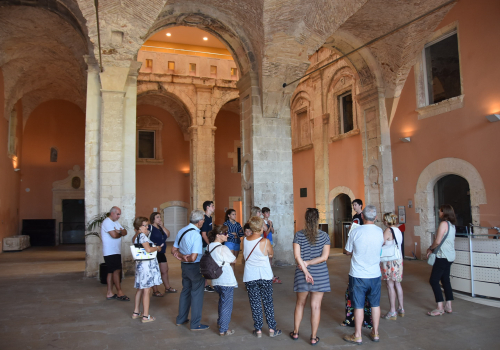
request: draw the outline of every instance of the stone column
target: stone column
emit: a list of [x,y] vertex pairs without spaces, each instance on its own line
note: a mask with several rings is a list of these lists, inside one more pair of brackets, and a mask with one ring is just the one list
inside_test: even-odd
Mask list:
[[395,210],[392,162],[392,156],[390,142],[389,125],[387,119],[383,92],[375,88],[356,95],[356,99],[360,107],[363,117],[363,121],[360,127],[363,139],[363,159],[365,190],[365,198],[366,204],[376,205],[378,214],[378,220],[381,221],[381,213]]
[[[100,69],[95,59],[90,56],[85,56],[85,60],[88,66],[87,75],[86,123],[85,150],[85,221],[88,222],[95,216],[101,212],[100,205],[99,167],[100,163],[99,151],[100,135],[100,122],[101,100],[99,75]],[[88,236],[86,239],[86,260],[85,277],[91,277],[96,276],[98,269],[99,263],[102,258],[101,242],[97,236]]]
[[[242,105],[242,126],[243,170],[242,181],[245,219],[249,218],[249,205],[255,205],[261,207],[266,206],[271,209],[271,215],[277,234],[273,238],[276,243],[273,265],[288,265],[294,263],[292,247],[290,243],[293,239],[293,183],[291,137],[291,125],[289,99],[292,92],[292,88],[284,93],[274,93],[269,95],[266,100],[266,108],[263,113],[257,81],[251,74],[246,74],[238,83]],[[253,200],[253,204],[249,203]]]
[[[109,211],[112,206],[119,206],[122,211],[121,224],[128,229],[128,235],[122,239],[122,254],[123,272],[128,275],[135,271],[129,249],[130,241],[134,233],[132,224],[135,214],[136,188],[135,184],[136,138],[136,102],[137,90],[136,86],[137,72],[140,66],[140,62],[130,61],[127,65],[122,67],[106,66],[100,74],[89,74],[89,88],[87,93],[92,95],[93,100],[87,101],[87,127],[90,119],[94,121],[98,128],[96,144],[91,143],[93,134],[91,130],[87,130],[87,145],[88,149],[86,163],[90,168],[85,170],[92,174],[86,181],[86,201],[86,209],[88,213]],[[97,274],[99,261],[103,261],[99,243],[99,252],[95,251],[92,255],[87,255],[87,263],[86,276],[93,276]],[[97,95],[96,88],[100,93],[100,109],[96,103]],[[99,113],[99,121],[94,117],[94,113]],[[92,207],[88,207],[93,201],[97,203]],[[90,149],[96,153],[90,153]]]
[[207,200],[214,200],[215,196],[215,165],[214,142],[214,138],[216,127],[209,125],[196,125],[189,128],[190,135],[191,165],[191,206],[192,210],[198,209],[202,209],[203,202]]

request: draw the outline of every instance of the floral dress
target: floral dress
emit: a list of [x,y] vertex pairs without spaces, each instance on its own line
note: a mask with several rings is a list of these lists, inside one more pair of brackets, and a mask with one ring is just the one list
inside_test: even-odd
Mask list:
[[391,280],[395,282],[402,282],[403,276],[403,259],[399,259],[397,260],[389,261],[385,262],[381,262],[381,268],[382,280]]
[[[348,285],[345,295],[346,304],[345,309],[346,316],[344,321],[341,323],[345,326],[354,327],[354,309],[351,302],[349,295],[349,287]],[[372,319],[371,308],[368,298],[365,298],[364,313],[364,318],[362,326],[369,329],[373,329],[373,323]]]
[[[149,260],[136,260],[135,283],[134,288],[139,289],[143,289],[152,287],[156,285],[161,285],[162,283],[161,276],[157,259],[153,259]],[[139,243],[142,244],[148,242],[152,247],[153,243],[144,233],[140,233],[138,239]]]

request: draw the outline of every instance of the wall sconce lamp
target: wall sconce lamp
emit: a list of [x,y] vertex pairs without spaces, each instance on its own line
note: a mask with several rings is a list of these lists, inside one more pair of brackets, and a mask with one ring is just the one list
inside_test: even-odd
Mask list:
[[21,170],[20,168],[15,168],[14,171],[17,172]]
[[500,121],[500,114],[490,114],[492,115],[488,115],[485,117],[489,120],[488,121],[493,123],[494,122]]
[[401,141],[405,143],[409,143],[411,141],[410,137],[403,137],[405,138],[400,138]]

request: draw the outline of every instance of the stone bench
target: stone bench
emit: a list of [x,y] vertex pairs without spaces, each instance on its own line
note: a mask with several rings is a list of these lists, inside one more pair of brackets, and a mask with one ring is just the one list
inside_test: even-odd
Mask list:
[[27,235],[14,235],[16,236],[5,237],[3,240],[3,251],[20,251],[29,247],[30,247],[30,237]]

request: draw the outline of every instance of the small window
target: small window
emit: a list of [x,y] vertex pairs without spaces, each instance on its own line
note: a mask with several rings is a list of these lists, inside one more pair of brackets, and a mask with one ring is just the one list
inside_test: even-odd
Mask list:
[[237,68],[231,68],[231,78],[236,78],[237,76]]
[[424,73],[426,85],[426,98],[428,105],[433,104],[461,95],[461,86],[458,41],[457,32],[454,31],[426,45],[424,49]]
[[217,75],[217,66],[210,66],[210,73],[212,77],[216,77]]
[[238,147],[237,150],[237,172],[240,173],[241,173],[241,147]]
[[353,100],[351,91],[339,96],[339,101],[340,123],[340,133],[346,133],[353,130]]
[[196,64],[192,63],[190,63],[189,66],[189,73],[192,75],[196,75]]
[[153,60],[151,59],[146,59],[146,68],[152,68],[153,66]]
[[138,159],[155,159],[155,131],[148,131],[140,130],[138,137]]
[[173,61],[168,61],[168,70],[173,71],[175,70],[175,62]]

